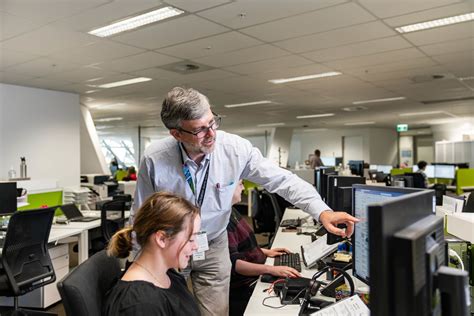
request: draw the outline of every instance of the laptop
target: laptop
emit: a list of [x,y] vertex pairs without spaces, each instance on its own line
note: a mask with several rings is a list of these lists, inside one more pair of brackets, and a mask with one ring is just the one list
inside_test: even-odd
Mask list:
[[77,207],[76,205],[72,203],[73,204],[67,204],[60,206],[61,209],[68,220],[68,221],[75,222],[88,222],[100,219],[100,217],[95,217],[89,216],[85,217]]

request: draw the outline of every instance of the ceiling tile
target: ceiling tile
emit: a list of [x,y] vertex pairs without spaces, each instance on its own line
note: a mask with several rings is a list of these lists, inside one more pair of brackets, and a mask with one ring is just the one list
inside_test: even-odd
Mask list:
[[113,72],[106,71],[102,69],[91,67],[82,67],[71,71],[56,73],[49,76],[50,78],[63,79],[67,81],[75,83],[82,82],[92,79],[99,78],[106,78],[111,76],[118,75],[117,73]]
[[470,38],[466,38],[464,39],[445,42],[427,45],[418,47],[420,50],[431,56],[460,52],[467,51],[474,51],[474,37]]
[[287,56],[255,62],[235,66],[224,68],[227,70],[241,74],[263,73],[267,72],[282,71],[286,70],[287,68],[291,68],[306,65],[313,64],[313,62],[299,56],[291,55]]
[[391,37],[363,42],[342,46],[305,53],[304,56],[317,62],[323,62],[366,55],[405,48],[411,47],[411,44],[400,36]]
[[383,18],[405,14],[429,9],[447,5],[463,1],[461,0],[400,0],[396,1],[390,0],[359,0],[359,3],[367,9],[378,17]]
[[32,30],[40,25],[31,21],[27,19],[17,17],[8,13],[0,11],[0,20],[2,21],[0,25],[0,41],[2,41]]
[[192,15],[186,16],[170,20],[165,23],[159,23],[113,37],[112,40],[138,47],[149,49],[156,49],[213,35],[229,31],[229,29],[196,16]]
[[286,55],[291,54],[279,48],[269,45],[262,45],[253,47],[240,50],[234,51],[224,54],[218,54],[197,59],[194,61],[204,64],[216,67],[221,67],[234,65],[256,61],[268,59]]
[[225,52],[228,52],[244,48],[263,44],[262,42],[237,32],[229,32],[198,40],[192,41],[158,50],[156,51],[158,52],[174,56],[178,56],[185,59],[193,59],[207,56]]
[[15,65],[7,68],[8,71],[11,72],[20,73],[30,75],[36,77],[40,77],[52,74],[71,70],[80,67],[79,65],[49,58],[42,57],[24,63]]
[[180,61],[181,59],[176,58],[168,56],[153,52],[146,52],[135,55],[103,62],[97,65],[99,67],[104,69],[116,71],[121,72],[130,72],[139,70],[147,68],[155,67],[163,65]]
[[330,31],[307,36],[299,37],[273,43],[275,45],[296,53],[306,52],[321,49],[341,46],[347,44],[361,42],[373,39],[381,38],[396,35],[396,32],[379,21],[376,21]]
[[415,48],[407,48],[393,51],[374,54],[344,59],[342,60],[332,61],[324,63],[326,65],[333,68],[338,69],[346,69],[363,67],[395,62],[396,61],[424,57],[424,55]]
[[307,0],[299,1],[296,5],[292,1],[284,0],[240,0],[226,5],[200,12],[198,15],[232,28],[237,29],[278,19],[319,9],[330,6],[336,5],[348,1],[346,0],[327,0],[317,1]]
[[201,0],[197,1],[181,0],[166,0],[166,3],[177,7],[183,10],[190,12],[194,12],[199,11],[227,3],[228,3],[232,0]]
[[39,58],[39,55],[35,55],[27,53],[19,52],[11,50],[6,48],[2,48],[2,46],[0,43],[0,69],[3,69],[10,66],[28,61]]
[[373,16],[355,3],[349,3],[304,14],[254,26],[240,30],[244,33],[258,38],[262,40],[270,42],[287,39],[293,37],[300,36],[327,31],[333,29],[339,28],[375,20]]
[[52,56],[65,60],[79,62],[82,64],[95,64],[119,58],[144,52],[144,50],[127,45],[106,40],[98,40],[96,42],[81,46],[59,51]]
[[46,55],[56,51],[63,50],[69,48],[82,46],[95,41],[94,37],[76,32],[59,29],[46,26],[41,28],[18,36],[2,42],[2,44],[7,46],[9,49],[24,52],[41,55]]

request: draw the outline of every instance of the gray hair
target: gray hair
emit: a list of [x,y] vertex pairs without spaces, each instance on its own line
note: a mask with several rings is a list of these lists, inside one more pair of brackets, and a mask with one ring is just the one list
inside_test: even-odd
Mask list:
[[180,128],[182,120],[192,120],[199,119],[204,116],[210,107],[208,98],[196,90],[190,88],[188,89],[180,87],[175,87],[168,92],[168,93],[162,104],[161,117],[163,124],[169,129],[176,129]]

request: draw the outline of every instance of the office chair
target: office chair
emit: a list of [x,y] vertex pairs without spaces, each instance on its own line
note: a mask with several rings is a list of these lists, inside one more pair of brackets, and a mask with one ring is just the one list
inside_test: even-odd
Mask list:
[[422,174],[420,173],[405,173],[405,176],[409,176],[413,178],[413,187],[416,188],[426,188],[425,180]]
[[126,219],[125,218],[125,210],[126,202],[123,200],[113,200],[103,204],[101,210],[101,226],[102,236],[104,239],[105,243],[107,243],[115,233],[119,230],[124,227]]
[[443,203],[443,195],[446,195],[447,187],[445,184],[435,184],[433,188],[435,191],[436,205],[437,205],[441,206]]
[[56,315],[54,314],[33,310],[21,309],[18,306],[18,297],[30,292],[45,285],[55,282],[56,278],[54,270],[47,247],[50,232],[55,208],[42,209],[18,212],[14,213],[10,219],[2,251],[1,260],[2,265],[0,269],[0,296],[14,297],[14,309],[11,315]]
[[474,193],[470,193],[464,206],[462,212],[465,212],[474,213]]
[[102,250],[91,257],[63,278],[57,285],[67,316],[81,316],[85,315],[94,316],[100,316],[107,292],[111,289],[122,276],[119,259],[107,255],[106,250]]
[[261,247],[270,247],[274,236],[279,226],[282,217],[282,213],[275,195],[265,190],[261,191],[253,190],[252,193],[252,221],[254,229],[254,233],[260,234],[264,233],[268,234],[268,243],[260,246]]

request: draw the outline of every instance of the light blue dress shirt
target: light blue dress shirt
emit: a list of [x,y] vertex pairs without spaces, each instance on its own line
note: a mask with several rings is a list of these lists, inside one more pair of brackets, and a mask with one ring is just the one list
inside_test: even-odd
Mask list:
[[[217,130],[214,152],[207,154],[199,166],[191,160],[179,145],[177,141],[171,136],[154,142],[146,149],[140,164],[131,218],[132,222],[134,213],[145,200],[154,192],[165,191],[173,193],[183,197],[195,204],[201,188],[208,164],[210,168],[205,195],[201,208],[201,229],[207,232],[208,240],[212,240],[225,231],[228,223],[231,210],[232,196],[239,179],[246,179],[262,186],[270,192],[278,194],[296,206],[318,219],[321,212],[330,209],[323,201],[313,186],[289,171],[281,168],[268,159],[263,157],[260,151],[247,140],[236,135]],[[181,150],[184,160],[190,170],[196,189],[196,196],[192,191],[184,176],[181,161]]]

